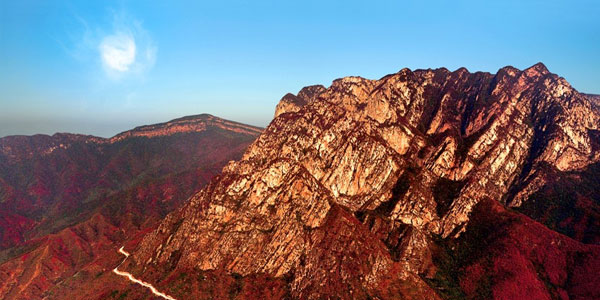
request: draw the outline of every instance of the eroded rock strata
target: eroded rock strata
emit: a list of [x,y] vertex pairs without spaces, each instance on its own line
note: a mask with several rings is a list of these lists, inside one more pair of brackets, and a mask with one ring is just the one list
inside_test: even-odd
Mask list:
[[[581,242],[598,241],[598,194],[586,194],[587,209],[578,209],[576,193],[557,201],[588,221],[576,224],[581,235],[564,231],[569,237],[555,233],[537,222],[550,225],[539,212],[546,198],[540,196],[557,177],[581,176],[572,180],[582,184],[599,173],[593,168],[600,158],[599,145],[600,112],[594,98],[579,93],[563,78],[551,73],[540,63],[522,71],[512,67],[501,68],[496,74],[441,69],[412,71],[405,69],[377,80],[349,77],[335,80],[329,88],[318,86],[307,87],[296,95],[287,94],[277,107],[276,117],[239,161],[229,163],[215,180],[191,198],[187,205],[168,216],[155,231],[147,235],[123,267],[169,290],[176,297],[220,297],[217,293],[200,289],[202,279],[180,279],[177,274],[201,274],[202,278],[228,276],[243,287],[234,291],[233,296],[251,299],[254,285],[248,278],[262,276],[261,282],[271,282],[273,298],[289,297],[307,299],[338,297],[345,299],[396,298],[424,299],[478,297],[476,277],[491,271],[500,254],[502,247],[485,248],[488,253],[471,253],[462,265],[453,265],[453,275],[443,268],[458,249],[448,248],[452,254],[440,257],[441,249],[466,235],[470,236],[483,224],[500,220],[504,214],[480,213],[476,223],[470,224],[474,208],[493,210],[527,207],[521,211],[536,219],[518,230],[538,232],[536,245],[551,252],[555,243],[567,243],[556,257],[568,260],[578,255],[589,256],[596,263],[574,276],[562,264],[532,272],[517,269],[547,265],[533,261],[532,255],[515,255],[529,250],[526,240],[510,250],[520,261],[514,274],[525,274],[543,297],[560,298],[597,297],[600,284],[593,274],[598,271],[599,247]],[[527,285],[491,279],[481,284],[496,298],[521,294]],[[515,223],[487,224],[506,233]],[[171,288],[179,281],[195,288],[184,292]],[[503,284],[516,293],[493,294]],[[460,248],[476,247],[477,240],[467,239]],[[488,241],[490,245],[501,244],[506,237],[499,234],[498,240]],[[478,261],[477,257],[490,257],[492,265]],[[510,235],[515,240],[529,235]]]

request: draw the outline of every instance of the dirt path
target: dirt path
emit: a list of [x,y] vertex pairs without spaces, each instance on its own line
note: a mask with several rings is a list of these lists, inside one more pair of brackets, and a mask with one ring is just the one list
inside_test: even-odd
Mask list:
[[149,283],[140,280],[135,278],[133,275],[127,272],[121,271],[118,270],[118,267],[128,258],[130,254],[124,250],[124,246],[119,249],[119,252],[125,256],[125,259],[118,266],[113,269],[113,272],[118,275],[121,276],[125,277],[130,281],[143,286],[147,288],[155,295],[163,298],[169,300],[176,300],[176,299],[170,296],[159,291],[153,286]]

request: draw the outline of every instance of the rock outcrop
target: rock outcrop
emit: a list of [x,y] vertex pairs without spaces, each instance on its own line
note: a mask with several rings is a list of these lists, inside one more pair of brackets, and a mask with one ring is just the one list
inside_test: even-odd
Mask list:
[[[122,268],[167,287],[180,272],[236,274],[244,278],[261,274],[275,280],[283,279],[286,283],[283,288],[291,297],[312,299],[334,297],[347,299],[388,298],[436,299],[438,295],[425,278],[432,278],[438,268],[431,260],[437,243],[460,237],[467,228],[473,208],[481,202],[490,200],[505,206],[520,207],[545,186],[552,174],[582,171],[600,160],[598,132],[600,124],[600,111],[590,98],[578,92],[563,78],[551,73],[540,63],[522,71],[512,67],[501,68],[496,74],[472,73],[463,68],[451,72],[445,69],[411,71],[405,69],[377,80],[349,77],[335,80],[329,88],[314,86],[303,89],[298,95],[286,94],[277,107],[275,118],[239,161],[228,163],[220,176],[193,197],[186,206],[168,216],[155,231],[147,235]],[[179,299],[192,296],[171,290]]]
[[315,85],[302,88],[300,92],[296,95],[289,93],[284,96],[280,101],[276,107],[275,114],[275,118],[282,114],[290,112],[295,112],[299,111],[302,107],[314,101],[322,92],[326,90],[324,86],[320,85]]

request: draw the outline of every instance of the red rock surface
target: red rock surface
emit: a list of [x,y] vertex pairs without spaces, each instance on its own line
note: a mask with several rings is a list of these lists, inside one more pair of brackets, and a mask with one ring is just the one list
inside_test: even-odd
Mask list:
[[[304,89],[297,95],[286,95],[277,108],[275,119],[239,161],[228,164],[221,174],[182,208],[168,215],[157,229],[146,236],[122,267],[179,299],[224,298],[220,291],[193,288],[189,290],[177,286],[200,286],[204,274],[229,277],[223,289],[232,291],[229,297],[250,297],[231,287],[248,284],[249,279],[259,275],[272,285],[274,294],[304,299],[336,298],[425,299],[475,297],[506,299],[528,295],[534,297],[594,297],[597,254],[595,248],[567,238],[515,212],[502,213],[506,206],[533,212],[544,199],[533,200],[551,184],[556,175],[580,174],[583,187],[598,174],[592,167],[600,158],[598,135],[600,112],[593,99],[574,90],[564,78],[551,73],[539,63],[523,71],[508,66],[493,74],[460,70],[403,70],[375,81],[351,76],[334,81],[329,88],[315,86]],[[479,249],[477,242],[458,244],[465,249],[441,250],[445,245],[470,235],[472,226],[490,223],[490,247],[454,264],[455,251]],[[574,208],[571,213],[583,215],[589,220],[584,227],[574,226],[594,240],[598,197],[587,193],[588,201],[574,206],[573,194],[558,201]],[[590,253],[583,263],[570,265],[581,253]],[[526,221],[527,225],[501,223],[506,218]],[[487,278],[486,274],[498,272],[507,276]],[[544,223],[543,218],[531,213],[532,217]],[[185,281],[174,280],[185,273]],[[473,209],[480,206],[484,213]]]
[[[37,247],[25,262],[45,255],[40,249],[48,249],[49,253],[66,253],[59,241],[70,240],[76,245],[90,235],[100,249],[107,235],[123,242],[130,255],[120,267],[176,299],[524,299],[598,299],[600,263],[599,238],[600,110],[596,97],[579,93],[563,78],[549,72],[543,64],[537,64],[523,71],[507,66],[495,74],[457,70],[403,70],[375,81],[351,76],[334,81],[330,87],[310,86],[295,95],[285,95],[277,107],[274,120],[238,161],[228,163],[208,185],[194,194],[185,205],[168,214],[156,229],[145,225],[160,218],[160,214],[139,218],[150,207],[160,206],[158,199],[170,199],[170,190],[187,187],[198,174],[139,182],[117,193],[101,210],[103,218],[92,218],[78,230],[67,227],[47,238],[46,248]],[[44,296],[51,299],[141,299],[151,297],[149,291],[103,269],[109,269],[123,261],[116,251],[97,257],[70,275],[49,285],[42,280],[32,283],[31,295],[38,296],[37,289],[45,289]],[[183,122],[154,132],[153,126],[140,128],[126,136],[162,138],[174,128],[199,128]],[[37,183],[28,190],[36,201],[24,202],[23,207],[34,208],[41,203],[54,203],[46,197],[53,191]],[[101,186],[114,186],[114,179],[131,173],[131,168],[109,168]],[[129,163],[137,171],[136,155],[122,155],[108,165],[119,166]],[[7,157],[13,161],[29,160],[29,152],[9,149]],[[105,222],[119,228],[138,228],[133,237],[122,237]],[[51,270],[59,270],[65,264],[78,265],[79,260],[61,260],[62,264],[43,263]],[[70,184],[63,194],[75,196],[84,184]],[[24,282],[38,269],[30,267],[20,275]],[[46,149],[35,142],[20,149]],[[20,284],[12,286],[7,295],[19,294]],[[58,207],[78,207],[78,202],[68,201]],[[15,188],[3,194],[18,197],[20,189]],[[86,234],[95,226],[102,235]],[[87,248],[83,245],[67,251],[75,253]],[[9,269],[19,269],[19,264],[12,260]],[[1,186],[13,186],[5,178]]]
[[[85,281],[91,295],[80,290],[77,299],[88,299],[92,295],[111,294],[113,286],[128,286],[109,272],[121,258],[115,251],[123,244],[134,245],[169,212],[178,207],[203,186],[230,160],[239,158],[246,147],[256,138],[261,129],[221,119],[208,115],[200,115],[174,120],[166,123],[141,127],[109,139],[67,134],[5,137],[0,140],[0,299],[24,299],[61,298],[66,293],[60,290],[84,278],[100,281],[96,284]],[[106,285],[99,283],[116,280]],[[93,287],[99,287],[93,294]]]

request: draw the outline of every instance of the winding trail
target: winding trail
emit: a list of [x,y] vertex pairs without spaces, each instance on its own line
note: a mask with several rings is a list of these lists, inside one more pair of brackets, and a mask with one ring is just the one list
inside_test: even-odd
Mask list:
[[150,289],[153,294],[168,300],[176,300],[176,299],[170,296],[159,291],[153,286],[151,284],[135,278],[133,275],[127,272],[121,271],[118,270],[118,267],[122,265],[129,256],[130,254],[124,250],[124,246],[119,249],[119,252],[125,256],[125,258],[118,266],[113,269],[113,272],[118,275],[121,276],[128,278],[130,281]]

